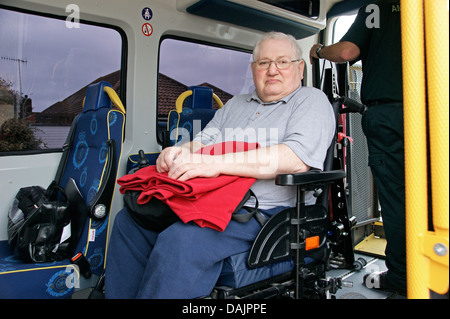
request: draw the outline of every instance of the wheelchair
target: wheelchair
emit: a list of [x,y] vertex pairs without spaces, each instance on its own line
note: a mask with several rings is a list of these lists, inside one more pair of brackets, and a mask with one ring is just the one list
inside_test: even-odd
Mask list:
[[[296,207],[284,210],[273,216],[264,224],[252,246],[250,251],[232,256],[226,259],[219,280],[210,297],[220,299],[228,298],[251,299],[279,298],[314,299],[332,298],[335,293],[346,284],[339,278],[326,278],[326,271],[331,267],[353,269],[360,267],[360,262],[355,260],[351,232],[356,223],[356,218],[348,216],[344,184],[345,172],[342,167],[339,155],[340,144],[337,133],[328,150],[324,166],[324,171],[314,170],[305,173],[277,175],[275,183],[279,186],[297,186],[297,200]],[[351,100],[339,98],[332,103],[337,120],[342,104],[350,105]],[[306,191],[313,191],[316,198],[316,205],[305,206],[305,195]],[[344,112],[356,112],[361,105],[355,104],[351,109],[347,108]]]
[[[271,299],[275,298],[316,299],[334,298],[338,290],[344,287],[351,287],[352,283],[348,283],[339,278],[327,278],[327,271],[335,269],[361,270],[367,263],[362,257],[355,260],[353,247],[352,230],[356,225],[356,218],[350,215],[346,198],[346,173],[343,162],[345,156],[343,148],[349,139],[342,135],[342,114],[353,113],[363,114],[366,110],[366,106],[336,93],[338,87],[347,88],[346,80],[347,64],[332,64],[332,69],[324,69],[324,74],[320,75],[319,61],[315,60],[313,67],[315,87],[320,87],[323,79],[323,90],[331,102],[337,123],[335,136],[327,152],[323,171],[315,170],[298,174],[285,174],[277,176],[275,183],[280,186],[297,186],[297,198],[296,207],[284,210],[273,216],[265,223],[254,242],[250,251],[232,256],[226,259],[219,280],[210,297],[218,299]],[[306,191],[313,191],[317,204],[305,207],[304,200]]]

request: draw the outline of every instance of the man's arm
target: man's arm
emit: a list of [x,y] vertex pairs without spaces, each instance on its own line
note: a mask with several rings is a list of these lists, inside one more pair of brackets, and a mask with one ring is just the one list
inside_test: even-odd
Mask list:
[[267,147],[244,152],[233,153],[229,153],[221,155],[208,155],[194,154],[190,152],[180,152],[169,167],[168,173],[169,177],[182,181],[197,177],[216,177],[222,174],[227,175],[232,175],[262,179],[273,179],[276,175],[284,173],[295,173],[308,171],[309,167],[299,159],[297,155],[285,144],[278,144]]
[[[320,58],[326,59],[333,62],[346,62],[356,60],[360,54],[360,50],[358,46],[351,42],[347,41],[342,41],[329,46],[324,47],[319,51]],[[316,44],[311,47],[310,53],[310,60],[312,64],[314,59],[319,59],[316,52],[317,48],[321,46],[321,44]]]

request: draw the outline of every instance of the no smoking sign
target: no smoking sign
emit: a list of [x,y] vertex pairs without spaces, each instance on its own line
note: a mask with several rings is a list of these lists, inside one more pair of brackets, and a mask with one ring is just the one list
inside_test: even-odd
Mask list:
[[144,23],[142,26],[142,31],[145,36],[150,36],[152,34],[153,30],[152,26],[148,23]]

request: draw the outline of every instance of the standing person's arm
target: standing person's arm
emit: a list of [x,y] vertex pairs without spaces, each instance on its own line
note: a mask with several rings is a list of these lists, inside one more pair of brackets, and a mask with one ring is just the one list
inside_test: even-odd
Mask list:
[[[329,46],[324,46],[321,44],[316,44],[311,48],[310,53],[310,62],[313,63],[313,59],[320,59],[318,58],[326,59],[333,62],[346,62],[356,60],[360,54],[360,50],[358,46],[351,42],[347,41],[342,41]],[[322,48],[319,51],[319,57],[317,53],[318,48]]]
[[[310,58],[311,64],[315,58],[316,59],[320,58],[339,63],[342,62],[350,62],[360,60],[367,52],[370,41],[372,29],[367,26],[367,18],[371,12],[366,10],[366,6],[362,6],[359,10],[355,20],[345,35],[336,43],[328,46],[324,46],[321,44],[314,44],[310,50]],[[320,48],[318,56],[317,53],[318,47]]]

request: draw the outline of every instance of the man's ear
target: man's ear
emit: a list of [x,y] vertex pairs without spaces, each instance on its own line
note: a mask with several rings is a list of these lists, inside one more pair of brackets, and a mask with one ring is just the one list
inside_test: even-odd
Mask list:
[[254,73],[254,67],[255,63],[253,62],[251,62],[250,65],[252,73]]
[[305,63],[304,59],[301,59],[298,64],[299,71],[301,75],[301,79],[303,79],[304,71]]

